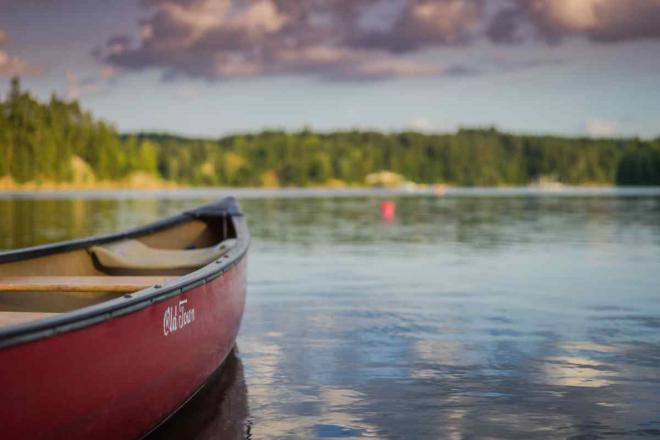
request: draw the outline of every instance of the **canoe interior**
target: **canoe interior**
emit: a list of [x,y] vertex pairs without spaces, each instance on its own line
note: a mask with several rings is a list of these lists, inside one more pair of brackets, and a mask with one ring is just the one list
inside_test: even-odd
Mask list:
[[[121,236],[112,241],[90,242],[88,246],[8,262],[0,263],[0,327],[43,318],[110,300],[127,293],[136,291],[171,280],[204,266],[208,261],[191,267],[181,267],[180,261],[188,254],[208,249],[210,256],[217,255],[217,248],[225,248],[224,243],[231,243],[236,236],[231,218],[227,216],[198,219],[181,216],[181,221],[152,232],[147,226],[143,234],[133,234],[129,237]],[[139,265],[131,267],[106,267],[100,263],[95,252],[96,246],[110,248],[123,240],[136,240],[152,254],[160,256],[156,269]],[[163,263],[162,254],[171,255],[172,268]],[[121,255],[130,259],[131,255]]]

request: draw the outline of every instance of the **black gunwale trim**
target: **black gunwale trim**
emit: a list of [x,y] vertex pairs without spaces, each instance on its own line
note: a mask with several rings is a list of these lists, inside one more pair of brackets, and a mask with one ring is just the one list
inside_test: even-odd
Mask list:
[[91,246],[121,239],[152,233],[194,218],[224,217],[232,220],[237,240],[236,245],[220,258],[197,270],[160,285],[154,286],[101,303],[74,310],[41,320],[13,325],[0,329],[0,349],[40,339],[83,328],[141,310],[163,300],[180,295],[221,276],[242,260],[246,254],[250,243],[250,234],[238,203],[234,197],[228,197],[221,200],[147,225],[134,228],[121,232],[21,249],[0,253],[0,263],[23,260]]

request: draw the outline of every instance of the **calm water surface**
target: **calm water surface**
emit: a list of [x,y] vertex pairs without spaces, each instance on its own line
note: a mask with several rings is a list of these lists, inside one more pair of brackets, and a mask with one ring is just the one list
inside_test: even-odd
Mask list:
[[[379,219],[379,198],[252,198],[241,201],[254,235],[249,261],[248,302],[236,354],[230,357],[224,370],[190,405],[154,434],[153,438],[501,438],[580,438],[660,436],[660,196],[470,196],[397,198],[397,218],[390,223]],[[14,248],[139,225],[209,200],[164,197],[141,199],[48,198],[0,200],[0,248]]]

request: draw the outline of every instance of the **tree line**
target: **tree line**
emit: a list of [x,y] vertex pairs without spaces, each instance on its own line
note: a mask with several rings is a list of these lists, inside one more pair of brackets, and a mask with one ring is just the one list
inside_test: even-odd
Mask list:
[[416,183],[444,183],[456,185],[525,185],[542,179],[575,185],[591,184],[660,185],[660,138],[649,140],[633,138],[600,139],[506,134],[495,129],[462,129],[452,134],[426,134],[415,132],[386,133],[371,131],[345,131],[330,133],[270,131],[226,136],[219,139],[193,139],[161,134],[120,135],[112,125],[96,119],[76,102],[63,100],[54,95],[45,103],[39,102],[28,92],[21,89],[18,79],[14,78],[7,96],[0,103],[0,178],[7,175],[17,182],[70,182],[76,179],[76,163],[86,164],[98,180],[120,180],[138,171],[181,184],[237,186],[306,186],[336,184],[361,185],[368,174],[384,170],[395,172]]

